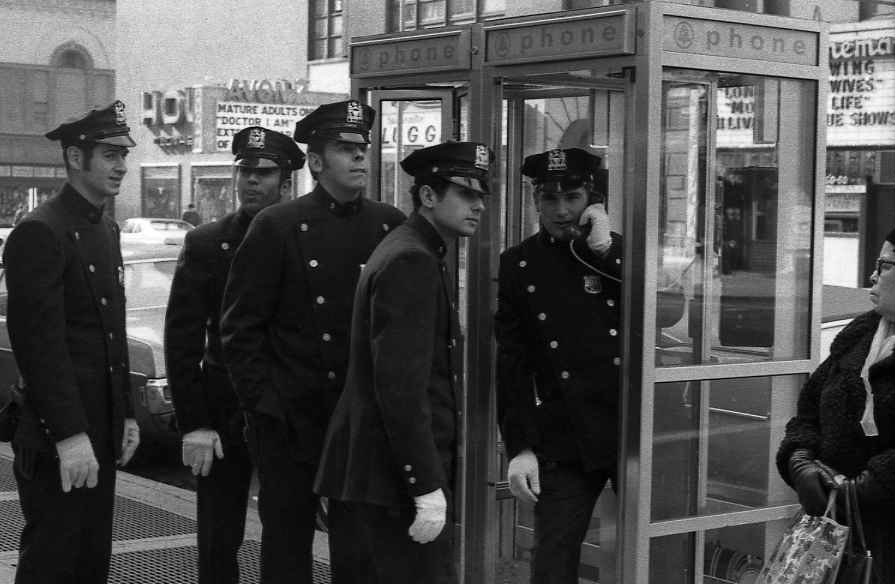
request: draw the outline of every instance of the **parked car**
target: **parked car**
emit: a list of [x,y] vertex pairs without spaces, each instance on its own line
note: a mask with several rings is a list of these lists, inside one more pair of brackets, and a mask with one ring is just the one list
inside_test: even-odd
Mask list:
[[2,223],[0,226],[0,244],[5,243],[9,235],[13,229],[13,225],[6,223]]
[[[141,449],[168,448],[180,442],[171,395],[167,382],[163,346],[164,317],[170,289],[180,247],[158,244],[122,243],[122,250],[125,276],[126,308],[126,323],[131,371],[132,396],[135,414],[141,429]],[[0,404],[9,400],[9,388],[17,380],[18,372],[12,352],[6,323],[7,295],[5,272],[0,269]]]
[[121,243],[145,243],[182,245],[186,233],[194,228],[192,224],[178,219],[137,217],[126,219],[121,226]]

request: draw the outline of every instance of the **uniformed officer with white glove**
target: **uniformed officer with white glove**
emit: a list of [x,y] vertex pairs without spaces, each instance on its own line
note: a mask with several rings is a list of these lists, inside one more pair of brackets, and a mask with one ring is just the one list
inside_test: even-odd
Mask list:
[[7,324],[12,348],[23,380],[21,417],[12,442],[15,474],[25,524],[20,539],[16,582],[106,582],[111,556],[116,463],[127,464],[139,444],[139,431],[133,410],[125,310],[124,277],[118,226],[107,213],[127,171],[127,154],[136,145],[130,135],[125,104],[119,101],[93,110],[77,120],[66,122],[46,134],[47,139],[60,142],[60,162],[65,162],[67,181],[62,190],[19,221],[4,247],[5,282],[8,290]]
[[454,564],[453,493],[457,468],[456,453],[460,437],[461,351],[458,342],[460,332],[454,289],[448,271],[447,257],[459,238],[472,236],[481,222],[489,189],[492,153],[483,143],[453,142],[416,150],[401,161],[401,168],[415,179],[410,191],[415,210],[405,224],[395,229],[374,251],[362,270],[355,297],[348,376],[328,429],[315,486],[317,492],[330,498],[330,557],[334,584],[456,584],[458,575]]
[[525,158],[522,172],[533,184],[535,206],[539,214],[540,231],[501,255],[495,331],[498,343],[497,374],[498,419],[509,459],[508,476],[511,491],[518,500],[535,506],[535,542],[531,568],[531,584],[576,584],[581,545],[597,498],[617,466],[617,411],[620,363],[620,286],[622,238],[610,230],[606,206],[607,175],[599,157],[579,148],[551,150]]
[[279,132],[253,125],[238,132],[233,139],[233,187],[240,204],[238,209],[213,222],[205,223],[188,232],[173,280],[165,321],[165,347],[169,381],[182,440],[182,461],[197,478],[199,584],[235,583],[239,578],[237,555],[242,542],[253,466],[245,438],[244,416],[224,363],[220,328],[222,299],[232,260],[256,213],[280,202],[291,193],[293,172],[303,167],[305,155],[293,140]]

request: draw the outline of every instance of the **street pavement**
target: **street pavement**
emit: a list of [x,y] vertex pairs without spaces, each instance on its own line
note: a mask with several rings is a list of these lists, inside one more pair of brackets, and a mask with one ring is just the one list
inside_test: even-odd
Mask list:
[[[119,471],[117,476],[115,522],[113,533],[113,559],[108,583],[129,583],[180,584],[197,582],[196,567],[196,511],[195,492],[125,472]],[[12,452],[9,444],[0,444],[0,584],[13,584],[18,555],[18,539],[23,523],[12,470]],[[261,526],[255,505],[251,505],[247,515],[245,541],[240,552],[241,582],[248,584],[258,582]],[[318,532],[314,544],[314,561],[315,584],[329,583],[327,538],[325,534]]]

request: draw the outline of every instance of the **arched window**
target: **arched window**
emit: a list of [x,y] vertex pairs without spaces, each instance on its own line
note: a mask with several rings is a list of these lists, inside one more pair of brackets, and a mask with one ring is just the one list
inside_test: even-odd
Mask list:
[[55,50],[51,59],[51,63],[54,67],[61,68],[84,69],[89,69],[93,68],[93,61],[86,49],[76,43],[70,42],[62,45]]

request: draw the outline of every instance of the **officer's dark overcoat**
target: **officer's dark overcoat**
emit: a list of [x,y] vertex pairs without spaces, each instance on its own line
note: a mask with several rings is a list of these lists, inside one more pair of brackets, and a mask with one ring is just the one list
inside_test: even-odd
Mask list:
[[166,314],[165,333],[166,364],[180,431],[185,434],[202,427],[212,428],[220,432],[229,430],[227,425],[238,408],[238,401],[224,364],[220,330],[220,309],[231,261],[245,234],[251,218],[240,210],[229,214],[214,222],[202,225],[187,233],[174,276]]
[[445,245],[429,221],[415,213],[377,248],[364,269],[357,289],[352,327],[351,360],[345,388],[331,421],[315,485],[318,494],[341,500],[394,506],[412,504],[412,498],[435,490],[452,488],[457,440],[459,404],[459,328],[444,261]]
[[26,384],[24,413],[14,439],[16,446],[27,449],[50,450],[55,442],[82,432],[89,434],[99,463],[120,456],[124,418],[134,416],[130,395],[129,368],[125,322],[124,272],[119,242],[119,229],[113,221],[66,184],[62,191],[32,212],[10,235],[4,251],[4,265],[8,290],[7,324],[16,361]]
[[582,463],[586,470],[614,468],[617,454],[617,411],[620,375],[620,283],[597,272],[620,278],[622,241],[615,233],[610,250],[602,258],[589,251],[583,239],[575,240],[574,254],[569,243],[555,240],[543,230],[500,255],[498,307],[495,319],[495,332],[498,344],[497,368],[498,419],[509,458],[528,448],[549,460]]
[[298,461],[317,462],[327,422],[343,386],[348,358],[348,339],[354,290],[363,265],[382,238],[406,219],[395,207],[363,198],[340,205],[319,184],[311,194],[264,209],[254,218],[233,260],[223,301],[221,330],[226,363],[242,407],[287,420],[293,438],[294,454]]

